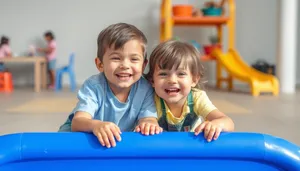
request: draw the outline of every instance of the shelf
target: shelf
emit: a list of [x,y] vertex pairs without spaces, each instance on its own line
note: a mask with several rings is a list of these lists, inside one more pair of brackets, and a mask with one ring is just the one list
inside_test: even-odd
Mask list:
[[220,25],[225,24],[229,21],[229,17],[225,17],[211,16],[203,16],[199,17],[173,17],[174,25],[190,25],[194,26],[201,25]]

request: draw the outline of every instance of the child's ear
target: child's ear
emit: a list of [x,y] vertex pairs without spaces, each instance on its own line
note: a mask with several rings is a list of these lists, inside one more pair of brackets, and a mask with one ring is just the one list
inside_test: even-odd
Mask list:
[[151,82],[152,87],[154,87],[154,83],[153,79],[149,80],[150,84]]
[[194,77],[193,78],[192,87],[196,87],[196,86],[200,80],[200,76],[196,76]]
[[95,59],[95,64],[97,68],[100,72],[103,72],[104,70],[103,68],[103,64],[97,56]]
[[144,72],[145,69],[148,63],[148,59],[146,58],[144,61],[142,71]]

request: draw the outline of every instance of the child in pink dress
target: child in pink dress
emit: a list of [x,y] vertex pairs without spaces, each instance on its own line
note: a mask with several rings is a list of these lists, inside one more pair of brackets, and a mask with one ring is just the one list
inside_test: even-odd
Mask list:
[[[4,36],[1,37],[0,46],[0,59],[3,58],[7,57],[11,57],[11,50],[9,44],[9,38],[8,38]],[[3,63],[1,61],[0,63],[0,71],[5,71],[5,68]]]
[[50,79],[50,84],[48,88],[53,89],[54,89],[55,83],[55,74],[56,56],[56,52],[57,50],[56,45],[55,38],[52,32],[49,31],[44,34],[45,40],[46,40],[48,45],[47,46],[46,48],[38,48],[38,51],[43,52],[45,53],[47,58],[48,64],[48,72]]

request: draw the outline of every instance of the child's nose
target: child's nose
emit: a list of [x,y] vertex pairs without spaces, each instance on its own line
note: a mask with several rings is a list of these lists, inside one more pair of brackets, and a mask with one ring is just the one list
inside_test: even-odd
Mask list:
[[169,84],[173,84],[177,82],[177,77],[174,75],[170,75],[169,80],[168,79]]
[[129,62],[125,60],[124,59],[120,65],[120,68],[123,69],[128,69],[129,67]]

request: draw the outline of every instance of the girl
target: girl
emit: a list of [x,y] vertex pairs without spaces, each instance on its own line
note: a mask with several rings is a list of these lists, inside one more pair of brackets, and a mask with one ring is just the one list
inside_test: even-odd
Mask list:
[[48,62],[48,71],[50,79],[50,84],[48,88],[53,89],[54,89],[55,81],[55,73],[56,55],[56,45],[55,38],[52,32],[49,31],[44,34],[45,40],[46,40],[48,45],[47,48],[38,48],[38,51],[46,53],[46,55]]
[[[152,84],[156,92],[155,101],[158,114],[158,120],[161,127],[167,131],[194,131],[196,136],[203,131],[206,139],[209,143],[212,139],[216,140],[222,131],[234,131],[234,123],[230,118],[216,108],[211,102],[205,92],[199,89],[200,81],[203,75],[200,60],[200,55],[196,49],[191,44],[172,40],[159,44],[154,50],[150,56],[150,70],[146,77]],[[205,121],[201,122],[203,117]]]
[[[0,46],[0,59],[3,58],[7,57],[11,57],[11,50],[9,44],[9,38],[8,38],[4,36],[1,37]],[[1,61],[0,63],[0,71],[5,71],[5,68],[3,63]]]

